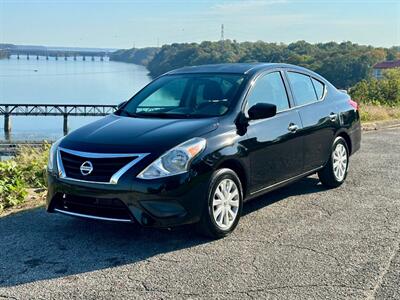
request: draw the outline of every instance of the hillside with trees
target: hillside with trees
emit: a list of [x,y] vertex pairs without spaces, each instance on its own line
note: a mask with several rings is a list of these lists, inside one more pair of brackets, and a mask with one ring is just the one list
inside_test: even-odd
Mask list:
[[137,49],[139,48],[117,50],[117,51],[111,53],[110,56],[110,60],[115,61],[119,61],[137,64],[147,66],[149,63],[154,57],[159,50],[159,48],[153,47],[149,47],[147,48],[143,48]]
[[[142,64],[148,68],[151,76],[155,77],[173,69],[185,66],[219,63],[252,62],[271,62],[288,63],[302,66],[315,71],[328,79],[339,88],[347,88],[362,80],[370,77],[373,65],[380,61],[400,58],[399,47],[385,48],[379,48],[360,45],[349,42],[338,43],[334,42],[311,44],[304,41],[300,41],[289,44],[266,43],[261,41],[255,42],[239,42],[228,40],[216,42],[205,41],[201,43],[176,43],[169,45],[165,45],[160,49],[152,48],[153,52],[146,58],[141,58]],[[140,49],[117,50],[118,60],[113,55],[111,59],[129,62],[139,61],[135,58]]]
[[370,76],[373,65],[380,61],[399,58],[399,48],[377,48],[370,46],[364,46],[348,42],[339,43],[331,42],[327,43],[311,44],[304,41],[299,41],[288,45],[282,44],[259,42],[248,42],[238,43],[234,41],[227,40],[223,42],[209,42],[165,45],[161,49],[149,63],[148,68],[153,77],[175,68],[185,66],[215,63],[254,62],[278,62],[299,65],[310,69],[324,76],[339,88],[347,88]]

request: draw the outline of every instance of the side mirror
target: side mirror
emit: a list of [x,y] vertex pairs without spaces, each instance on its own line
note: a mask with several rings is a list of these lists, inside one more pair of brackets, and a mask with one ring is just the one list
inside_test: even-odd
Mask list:
[[248,110],[249,119],[252,120],[269,118],[275,116],[277,108],[276,105],[267,103],[258,103],[254,105]]
[[117,105],[117,109],[119,109],[124,106],[127,102],[128,101],[124,101],[122,102]]

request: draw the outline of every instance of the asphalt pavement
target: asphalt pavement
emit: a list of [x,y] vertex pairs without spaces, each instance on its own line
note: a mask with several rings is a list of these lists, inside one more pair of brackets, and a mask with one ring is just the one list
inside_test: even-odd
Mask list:
[[204,299],[378,299],[400,299],[400,127],[363,133],[362,149],[351,157],[349,174],[346,183],[339,188],[328,190],[321,186],[315,175],[245,204],[243,216],[236,231],[227,238],[214,241],[197,236],[189,225],[173,230],[156,230],[127,225],[77,219],[57,214],[47,214],[42,207],[0,218],[0,299]]

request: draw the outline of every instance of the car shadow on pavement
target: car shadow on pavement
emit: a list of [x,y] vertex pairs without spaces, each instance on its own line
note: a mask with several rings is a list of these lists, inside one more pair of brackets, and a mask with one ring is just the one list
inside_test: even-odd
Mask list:
[[243,210],[242,215],[246,215],[251,213],[264,207],[272,204],[286,198],[291,196],[302,195],[320,192],[326,190],[327,188],[323,186],[317,178],[311,177],[306,177],[289,185],[273,191],[259,197],[253,199],[245,203]]
[[[52,279],[130,264],[148,259],[157,255],[192,247],[211,241],[197,235],[193,229],[185,226],[170,231],[166,230],[148,229],[135,225],[102,222],[72,218],[58,214],[47,214],[43,207],[18,213],[0,218],[0,287],[8,287],[41,280]],[[312,178],[306,178],[285,188],[281,189],[249,202],[244,207],[244,214],[247,214],[292,195],[318,192],[323,188]]]

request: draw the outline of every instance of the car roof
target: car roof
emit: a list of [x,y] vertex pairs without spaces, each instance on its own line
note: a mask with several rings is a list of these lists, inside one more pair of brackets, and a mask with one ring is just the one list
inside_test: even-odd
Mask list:
[[277,63],[226,63],[222,64],[213,64],[194,66],[185,67],[173,70],[165,74],[174,74],[207,73],[222,73],[243,74],[247,74],[252,75],[256,73],[270,69],[277,68],[287,68],[296,69],[300,71],[307,72],[311,72],[311,71],[301,67],[289,64]]

